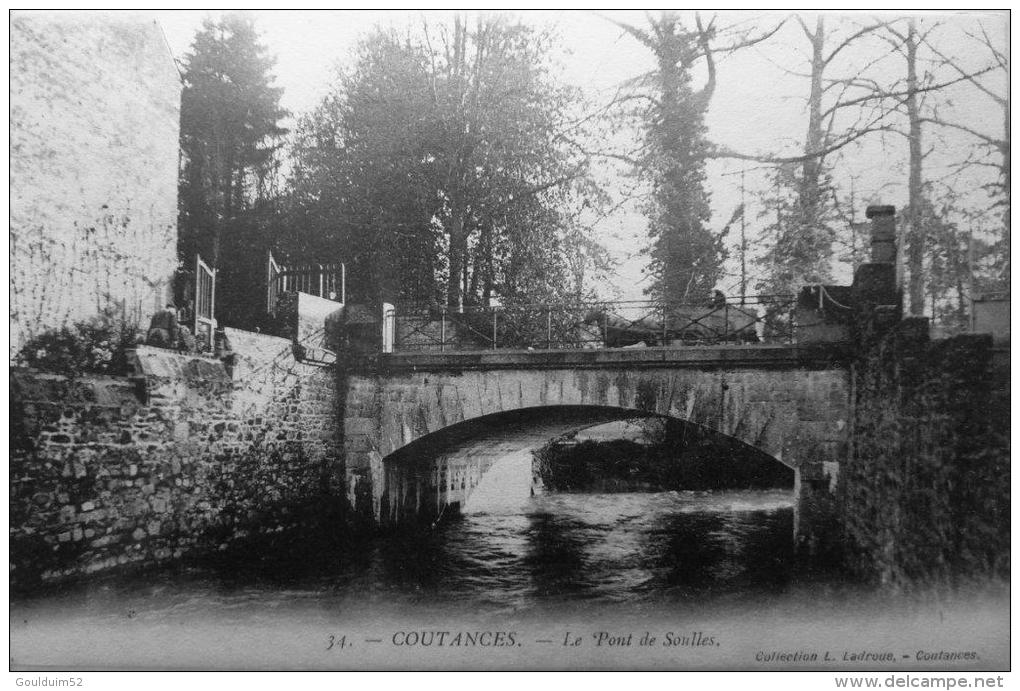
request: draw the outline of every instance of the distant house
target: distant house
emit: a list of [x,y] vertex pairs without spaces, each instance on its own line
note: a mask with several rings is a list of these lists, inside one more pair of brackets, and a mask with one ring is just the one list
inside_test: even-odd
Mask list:
[[140,325],[167,299],[176,262],[180,95],[181,79],[159,26],[154,21],[122,15],[14,12],[10,27],[10,294],[11,356],[34,334],[97,315],[105,309]]

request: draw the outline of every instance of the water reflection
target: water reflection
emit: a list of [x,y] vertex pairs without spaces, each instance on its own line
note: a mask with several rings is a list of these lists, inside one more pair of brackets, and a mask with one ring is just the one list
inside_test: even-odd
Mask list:
[[285,544],[233,552],[185,569],[147,575],[143,578],[96,580],[64,591],[67,598],[84,598],[101,609],[102,603],[139,596],[143,608],[158,608],[161,602],[199,609],[253,601],[284,603],[290,598],[305,597],[340,603],[362,602],[417,603],[492,611],[539,609],[560,603],[600,601],[613,602],[686,600],[726,592],[782,589],[792,575],[792,493],[785,490],[697,492],[550,494],[531,496],[529,482],[519,482],[521,475],[530,477],[530,457],[514,455],[492,469],[496,484],[479,486],[479,497],[468,503],[462,515],[448,517],[429,530],[394,534],[352,545],[309,543],[289,539]]
[[403,562],[405,575],[419,574],[422,582],[462,596],[478,597],[487,602],[519,607],[546,601],[596,598],[614,601],[687,598],[712,591],[781,587],[792,574],[792,493],[780,490],[701,493],[552,494],[529,498],[516,514],[505,511],[473,512],[441,525],[433,536],[419,543]]

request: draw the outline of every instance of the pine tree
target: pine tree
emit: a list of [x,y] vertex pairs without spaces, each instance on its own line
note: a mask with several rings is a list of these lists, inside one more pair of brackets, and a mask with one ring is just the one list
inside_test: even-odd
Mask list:
[[180,181],[179,254],[182,261],[189,263],[198,252],[214,267],[223,263],[223,234],[265,192],[265,179],[271,172],[273,157],[286,130],[278,124],[287,114],[279,105],[282,89],[273,87],[271,70],[275,61],[260,42],[251,17],[234,14],[215,21],[207,18],[196,36],[190,53],[185,56],[181,116],[182,177]]

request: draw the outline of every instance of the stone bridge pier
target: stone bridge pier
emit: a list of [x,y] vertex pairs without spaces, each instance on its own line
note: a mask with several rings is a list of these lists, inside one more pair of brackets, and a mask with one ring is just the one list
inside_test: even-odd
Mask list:
[[847,438],[849,410],[849,374],[846,353],[831,344],[823,346],[747,346],[652,348],[642,350],[396,353],[349,363],[340,377],[346,382],[342,415],[348,501],[362,517],[386,526],[414,519],[432,520],[449,504],[462,504],[497,457],[526,448],[534,448],[563,433],[614,420],[658,416],[700,425],[738,440],[769,455],[796,471],[796,542],[812,551],[825,543],[835,515],[834,493]]

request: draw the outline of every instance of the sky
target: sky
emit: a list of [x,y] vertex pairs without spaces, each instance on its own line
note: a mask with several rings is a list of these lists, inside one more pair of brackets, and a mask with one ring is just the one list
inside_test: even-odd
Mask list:
[[[755,33],[789,19],[770,40],[719,59],[718,84],[707,119],[710,140],[727,148],[750,154],[797,155],[806,127],[807,78],[789,73],[807,69],[808,43],[798,23],[785,15],[763,12],[733,12],[720,15],[719,26],[735,26]],[[276,58],[276,84],[284,89],[281,105],[296,115],[309,111],[327,91],[337,65],[350,64],[357,41],[376,25],[400,27],[440,22],[451,17],[449,12],[363,11],[277,11],[253,12],[264,43]],[[652,68],[651,53],[610,21],[615,20],[641,26],[647,22],[643,12],[532,11],[514,14],[526,22],[551,27],[562,37],[561,80],[582,87],[595,100],[611,98],[621,83]],[[897,135],[870,138],[861,145],[846,147],[834,173],[837,183],[848,190],[852,176],[860,221],[867,203],[887,203],[902,208],[906,197],[906,141]],[[645,220],[634,207],[625,207],[596,227],[597,233],[618,263],[613,280],[600,291],[605,297],[642,298],[644,257],[639,251],[646,245]],[[761,248],[756,240],[762,224],[757,193],[767,185],[763,165],[732,160],[711,161],[708,172],[713,211],[712,227],[721,229],[741,201],[740,171],[745,170],[748,232],[752,248]],[[942,51],[969,69],[979,69],[985,59],[966,32],[976,33],[982,25],[1005,46],[1007,26],[1005,13],[924,15],[919,26],[933,29],[932,37]],[[925,162],[930,175],[969,195],[979,204],[987,174],[954,175],[952,164],[964,157],[975,141],[962,133],[944,131],[926,138],[931,152]],[[963,82],[946,92],[953,100],[941,111],[982,132],[1001,134],[1001,112],[971,86]],[[154,12],[177,59],[185,56],[206,12],[189,10]],[[841,53],[830,72],[838,77],[888,51],[888,45],[873,35]],[[857,28],[875,21],[874,15],[854,14],[825,17],[834,43]],[[872,69],[891,77],[903,72],[902,59],[892,54]],[[737,261],[732,250],[724,290],[735,292]],[[606,163],[601,172],[613,189],[620,171]],[[1005,93],[1005,82],[989,74],[986,84]],[[837,267],[837,280],[849,281],[849,267]],[[944,68],[934,71],[938,81],[955,75]],[[807,25],[814,27],[814,17],[804,14]]]

